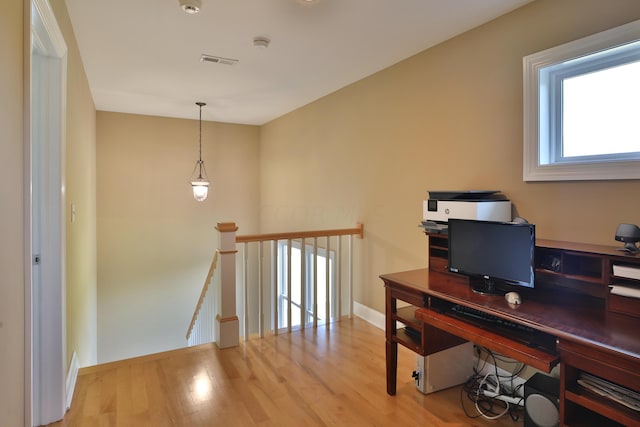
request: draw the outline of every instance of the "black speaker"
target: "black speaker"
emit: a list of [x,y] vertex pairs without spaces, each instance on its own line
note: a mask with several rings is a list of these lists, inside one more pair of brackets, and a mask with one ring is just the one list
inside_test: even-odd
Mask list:
[[525,405],[524,427],[555,427],[559,425],[559,379],[539,373],[535,373],[530,379],[526,381],[524,387]]

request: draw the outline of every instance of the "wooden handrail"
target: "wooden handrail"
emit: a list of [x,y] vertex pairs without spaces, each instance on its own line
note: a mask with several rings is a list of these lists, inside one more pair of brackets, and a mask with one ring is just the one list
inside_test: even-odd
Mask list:
[[236,235],[236,243],[259,242],[264,241],[281,240],[307,238],[333,236],[352,235],[356,235],[360,238],[363,238],[364,226],[360,222],[355,228],[307,231],[261,234],[247,235]]
[[190,335],[195,325],[196,320],[210,284],[217,264],[218,256],[219,251],[216,251],[211,264],[206,278],[202,289],[190,323],[186,335],[186,339],[189,340]]

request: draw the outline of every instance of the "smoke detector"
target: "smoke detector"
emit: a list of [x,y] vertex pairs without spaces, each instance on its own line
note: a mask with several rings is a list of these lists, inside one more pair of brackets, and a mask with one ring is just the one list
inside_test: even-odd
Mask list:
[[266,37],[262,36],[258,36],[253,38],[253,45],[258,48],[265,49],[269,46],[270,42],[270,39]]
[[201,7],[201,0],[178,0],[181,7],[186,13],[191,14],[195,14],[199,12]]

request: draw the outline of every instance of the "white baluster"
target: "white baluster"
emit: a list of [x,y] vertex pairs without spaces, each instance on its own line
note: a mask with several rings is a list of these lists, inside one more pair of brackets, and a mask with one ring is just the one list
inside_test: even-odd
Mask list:
[[287,326],[288,332],[291,332],[292,310],[291,287],[292,289],[291,258],[291,239],[288,239],[287,242],[287,292]]
[[[334,272],[336,279],[336,288],[337,312],[336,316],[339,321],[342,315],[342,286],[341,269],[342,259],[341,255],[342,249],[342,239],[340,235],[335,238],[337,239],[336,258]],[[328,260],[331,258],[328,256]]]
[[263,280],[263,257],[262,253],[263,245],[263,241],[257,242],[258,246],[258,306],[259,314],[258,312],[259,334],[260,338],[264,338],[264,311]]
[[300,293],[301,297],[300,306],[300,316],[301,328],[305,328],[306,326],[307,311],[306,310],[307,306],[306,305],[306,247],[305,238],[301,238],[301,243],[300,272],[301,270],[300,279]]
[[277,244],[277,240],[273,240],[271,243],[272,276],[271,284],[273,305],[272,309],[273,317],[273,326],[274,334],[277,335],[279,327],[278,316],[278,282],[277,265],[278,257]]
[[318,250],[317,237],[314,237],[313,270],[314,277],[313,278],[313,327],[317,329],[318,317],[318,275],[317,262]]
[[325,264],[325,268],[326,302],[326,320],[325,326],[329,329],[330,323],[330,311],[331,307],[330,290],[330,236],[327,236],[326,239]]
[[244,340],[247,341],[249,336],[249,314],[248,291],[248,244],[246,241],[243,246],[243,303],[244,311],[243,315],[244,323]]
[[349,318],[352,318],[353,314],[353,288],[352,284],[353,280],[353,236],[349,234],[348,239],[348,288]]

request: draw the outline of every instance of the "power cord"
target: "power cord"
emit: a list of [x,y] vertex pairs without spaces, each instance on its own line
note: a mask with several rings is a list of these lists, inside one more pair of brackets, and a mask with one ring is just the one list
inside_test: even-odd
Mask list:
[[[517,421],[522,415],[522,409],[521,405],[523,398],[517,394],[522,385],[514,386],[514,380],[526,369],[526,365],[495,353],[488,349],[476,346],[476,362],[473,369],[474,373],[461,389],[461,406],[466,416],[470,418],[482,418],[493,420],[500,418],[508,414],[512,420]],[[510,375],[501,375],[498,370],[497,364],[498,360],[502,363],[515,364]],[[471,401],[476,413],[471,413],[465,405],[465,396],[467,401]],[[495,370],[482,375],[487,365],[492,362]],[[481,357],[484,352],[485,358]]]
[[[500,418],[506,414],[509,410],[510,406],[508,402],[503,402],[505,403],[505,407],[504,411],[498,414],[494,415],[488,415],[481,410],[478,403],[480,396],[482,390],[486,390],[482,387],[485,385],[487,379],[492,373],[487,373],[482,379],[479,384],[476,393],[475,409],[482,415],[482,417],[490,420],[494,420]],[[500,393],[500,383],[496,377],[497,384],[496,385],[495,393],[499,395]]]

